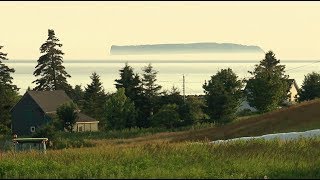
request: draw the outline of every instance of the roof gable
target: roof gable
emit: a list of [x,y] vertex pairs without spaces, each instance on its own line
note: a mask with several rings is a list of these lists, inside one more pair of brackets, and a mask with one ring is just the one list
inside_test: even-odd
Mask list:
[[298,91],[299,88],[295,80],[296,79],[287,79],[287,80],[289,87],[289,91],[291,88],[293,84],[294,86]]
[[93,122],[97,121],[97,120],[93,118],[82,113],[78,113],[78,118],[77,116],[76,122]]
[[54,91],[29,91],[27,92],[31,97],[39,106],[45,113],[54,112],[55,112],[58,107],[63,104],[68,102],[72,102],[72,101],[66,94],[63,90],[56,90]]

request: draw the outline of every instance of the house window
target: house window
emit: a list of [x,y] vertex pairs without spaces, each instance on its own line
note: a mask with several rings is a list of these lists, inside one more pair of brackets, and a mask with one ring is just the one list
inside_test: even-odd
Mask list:
[[80,132],[84,131],[82,129],[82,126],[80,126],[78,131]]
[[35,126],[31,126],[30,129],[31,132],[35,132]]

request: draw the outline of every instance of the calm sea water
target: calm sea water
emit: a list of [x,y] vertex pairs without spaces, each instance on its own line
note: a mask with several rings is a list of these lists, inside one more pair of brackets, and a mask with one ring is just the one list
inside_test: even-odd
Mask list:
[[[192,61],[184,62],[148,61],[128,61],[128,64],[133,67],[135,72],[141,74],[142,72],[142,68],[151,62],[155,70],[158,70],[157,83],[163,87],[162,90],[170,90],[174,86],[178,88],[182,93],[183,81],[183,75],[185,75],[185,88],[186,94],[203,94],[202,86],[205,80],[209,80],[211,76],[221,69],[230,67],[240,78],[248,78],[252,76],[247,72],[253,70],[255,64],[258,64],[260,60],[254,61],[241,61]],[[80,84],[84,87],[91,82],[90,76],[95,71],[100,77],[106,92],[115,92],[114,80],[119,78],[119,70],[124,67],[125,63],[117,61],[87,61],[83,60],[79,61],[71,60],[64,60],[64,65],[67,71],[71,76],[67,81],[72,85]],[[36,79],[33,73],[38,61],[22,60],[11,60],[5,63],[10,67],[15,69],[16,71],[13,75],[14,80],[12,81],[20,88],[20,94],[23,94],[29,85],[32,89],[35,85],[31,82]],[[281,64],[286,66],[287,73],[291,78],[295,79],[299,87],[301,86],[305,75],[313,71],[320,72],[320,63],[316,63],[315,61],[304,61],[281,61]]]

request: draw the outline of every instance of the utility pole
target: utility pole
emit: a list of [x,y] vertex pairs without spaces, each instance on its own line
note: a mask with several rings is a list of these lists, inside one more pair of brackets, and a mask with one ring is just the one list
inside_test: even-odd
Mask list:
[[185,77],[183,73],[183,97],[185,103]]

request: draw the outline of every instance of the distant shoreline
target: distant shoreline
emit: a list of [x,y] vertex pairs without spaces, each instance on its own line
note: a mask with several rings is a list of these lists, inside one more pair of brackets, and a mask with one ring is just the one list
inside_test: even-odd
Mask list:
[[[132,63],[258,63],[261,61],[259,60],[64,60],[64,63],[127,63],[125,62]],[[280,64],[281,63],[310,63],[315,62],[320,60],[281,60]],[[4,63],[10,63],[8,64],[15,63],[37,63],[37,60],[7,60],[9,61],[4,61]]]
[[189,53],[193,54],[212,53],[264,53],[263,49],[258,46],[250,45],[246,45],[230,43],[203,42],[198,43],[186,43],[164,44],[156,44],[134,45],[112,45],[110,49],[110,54],[115,55],[137,55],[158,54],[182,54]]

